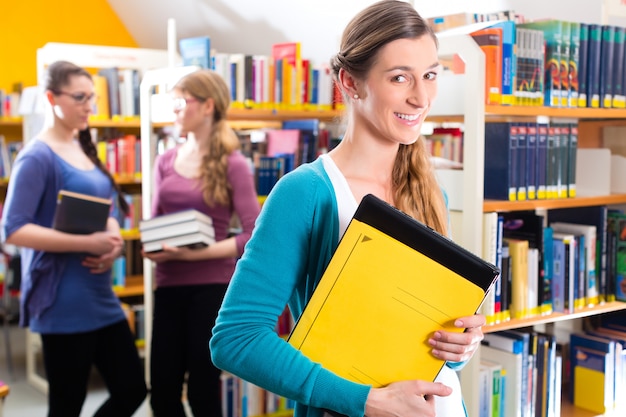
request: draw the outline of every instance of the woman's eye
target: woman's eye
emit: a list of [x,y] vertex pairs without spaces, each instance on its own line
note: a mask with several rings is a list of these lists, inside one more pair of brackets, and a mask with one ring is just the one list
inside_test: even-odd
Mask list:
[[424,78],[428,80],[435,80],[437,78],[438,74],[435,72],[430,72],[426,74],[425,74]]
[[398,75],[393,78],[393,80],[396,82],[401,82],[399,83],[406,82],[408,78],[403,75]]

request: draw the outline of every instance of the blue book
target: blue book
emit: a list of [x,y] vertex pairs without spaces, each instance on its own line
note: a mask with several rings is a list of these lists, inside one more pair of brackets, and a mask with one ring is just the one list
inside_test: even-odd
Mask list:
[[512,122],[496,122],[485,124],[485,151],[484,198],[489,199],[516,201],[517,196],[518,176],[517,157],[518,132],[516,123]]
[[553,312],[565,312],[565,296],[564,298],[565,290],[564,291],[565,284],[565,270],[566,266],[565,264],[566,260],[565,255],[565,244],[562,238],[558,235],[553,237],[553,279],[552,283],[553,305]]
[[588,70],[589,48],[589,25],[585,23],[580,23],[579,40],[578,78],[578,107],[588,107],[588,101],[587,94],[588,90]]
[[587,69],[587,107],[597,108],[601,107],[600,85],[601,75],[601,49],[602,29],[600,25],[596,24],[589,24],[588,27],[589,31],[588,44]]
[[527,187],[528,183],[527,168],[527,152],[528,154],[527,127],[525,122],[516,123],[517,133],[517,201],[525,201],[527,198]]
[[601,44],[600,48],[601,52],[600,77],[600,82],[599,86],[600,94],[600,107],[605,108],[611,108],[613,99],[614,88],[613,81],[613,70],[614,48],[615,27],[610,25],[602,25],[601,30]]
[[624,79],[623,75],[624,71],[625,40],[626,32],[626,27],[616,26],[614,28],[614,40],[613,47],[614,45],[613,58],[613,87],[612,108],[622,108],[626,107],[626,87],[623,83]]
[[199,36],[201,37],[186,38],[179,40],[179,48],[183,63],[184,66],[197,66],[206,69],[211,69],[211,59],[210,46],[211,44],[209,36]]
[[548,198],[547,185],[548,187],[547,173],[548,157],[547,153],[548,137],[548,131],[549,127],[547,123],[537,123],[537,199],[544,199]]
[[580,207],[568,209],[560,209],[550,210],[548,214],[548,223],[561,222],[595,226],[596,230],[596,244],[595,249],[596,257],[596,263],[594,267],[596,282],[597,293],[601,301],[606,301],[610,290],[607,286],[607,249],[608,237],[607,230],[608,206],[591,206],[587,207]]
[[537,199],[538,181],[538,173],[539,167],[537,157],[538,159],[537,127],[537,123],[533,122],[528,122],[526,128],[526,143],[527,147],[526,166],[527,188],[527,199],[532,200]]
[[567,190],[567,197],[571,198],[576,197],[576,163],[578,144],[578,124],[574,122],[569,124],[569,138],[568,145],[567,168],[567,181],[568,185]]

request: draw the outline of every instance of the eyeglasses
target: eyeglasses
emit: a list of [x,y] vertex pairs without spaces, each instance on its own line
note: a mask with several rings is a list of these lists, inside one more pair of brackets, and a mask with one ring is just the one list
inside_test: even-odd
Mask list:
[[200,100],[193,97],[186,98],[182,97],[174,97],[172,102],[172,106],[174,111],[180,111],[186,108],[189,103],[195,102],[199,102]]
[[70,93],[59,91],[54,94],[61,95],[65,95],[70,97],[74,100],[76,104],[81,104],[89,103],[91,104],[95,102],[96,98],[96,94],[94,93],[89,94],[85,93]]

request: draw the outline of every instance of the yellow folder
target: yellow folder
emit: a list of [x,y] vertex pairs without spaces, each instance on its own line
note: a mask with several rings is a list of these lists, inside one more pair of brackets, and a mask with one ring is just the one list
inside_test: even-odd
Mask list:
[[455,319],[475,314],[499,275],[498,269],[429,228],[372,195],[368,195],[361,202],[325,272],[289,338],[289,342],[309,358],[341,376],[353,381],[380,387],[395,381],[416,379],[434,380],[444,363],[431,354],[427,339],[437,330],[464,331],[453,326]]

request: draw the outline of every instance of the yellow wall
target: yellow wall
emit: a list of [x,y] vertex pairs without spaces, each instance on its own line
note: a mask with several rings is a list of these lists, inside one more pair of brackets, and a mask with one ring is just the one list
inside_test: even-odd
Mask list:
[[36,85],[36,50],[49,42],[73,43],[133,47],[137,47],[136,43],[106,0],[0,0],[0,26],[5,35],[0,43],[0,88],[11,92],[14,83],[22,82],[25,87]]

